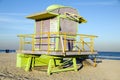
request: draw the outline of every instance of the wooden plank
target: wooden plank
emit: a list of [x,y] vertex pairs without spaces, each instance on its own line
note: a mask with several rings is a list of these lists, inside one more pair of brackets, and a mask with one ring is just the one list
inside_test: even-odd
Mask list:
[[[44,43],[40,44],[34,44],[37,45],[47,45],[49,44],[47,43]],[[51,42],[49,45],[54,45],[56,44],[51,44]]]
[[63,38],[61,35],[60,38],[62,49],[62,53],[65,53],[64,43]]
[[[78,53],[78,51],[71,51],[69,52],[65,52],[65,55],[68,56],[81,55],[97,55],[98,53],[97,52],[93,52],[91,53],[90,51],[88,52],[89,51]],[[44,54],[48,55],[47,49],[46,51],[31,51],[27,50],[29,51],[25,50],[24,51],[20,51],[20,53],[18,50],[18,53],[29,54]],[[62,52],[63,51],[50,51],[49,55],[62,56],[64,56]]]
[[[47,36],[43,36],[41,37],[37,37],[34,39],[42,39],[47,38],[49,37]],[[48,38],[60,38],[61,37],[54,35],[52,35]]]

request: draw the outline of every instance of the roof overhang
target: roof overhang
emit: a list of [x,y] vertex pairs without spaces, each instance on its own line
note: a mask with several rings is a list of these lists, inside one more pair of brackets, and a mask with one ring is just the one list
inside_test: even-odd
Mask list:
[[50,12],[41,12],[43,13],[38,13],[27,16],[26,18],[37,20],[40,20],[52,18],[58,16],[58,14]]

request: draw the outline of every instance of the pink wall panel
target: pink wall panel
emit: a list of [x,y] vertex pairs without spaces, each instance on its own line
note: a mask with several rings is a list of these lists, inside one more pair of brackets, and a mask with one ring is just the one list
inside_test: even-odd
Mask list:
[[76,34],[77,32],[77,22],[67,19],[61,18],[60,20],[60,24],[61,32],[65,32],[70,33],[68,32]]

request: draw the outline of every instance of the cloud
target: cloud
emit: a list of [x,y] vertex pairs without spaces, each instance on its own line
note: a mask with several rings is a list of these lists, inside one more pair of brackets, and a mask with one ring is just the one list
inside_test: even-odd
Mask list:
[[27,30],[32,30],[27,27],[28,26],[33,26],[34,25],[34,21],[27,19],[25,19],[26,13],[0,13],[0,33],[17,33],[17,31],[20,32],[18,31]]
[[0,23],[23,23],[21,24],[25,23],[28,24],[32,24],[32,22],[28,20],[15,18],[5,17],[0,17]]
[[31,24],[33,22],[27,19],[25,19],[25,16],[28,14],[26,13],[0,13],[0,23],[24,23]]
[[6,15],[9,16],[7,15],[12,16],[25,16],[29,14],[26,13],[0,13],[0,15]]
[[24,23],[31,24],[33,22],[31,20],[25,19],[26,13],[0,13],[0,23]]

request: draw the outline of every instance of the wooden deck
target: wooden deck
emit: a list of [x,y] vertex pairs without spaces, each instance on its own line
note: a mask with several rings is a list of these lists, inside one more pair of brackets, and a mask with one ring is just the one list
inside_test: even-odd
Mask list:
[[65,55],[66,56],[79,55],[97,55],[99,53],[96,51],[92,52],[88,51],[81,52],[77,51],[68,51],[64,53],[61,52],[63,51],[50,51],[52,52],[44,51],[31,51],[27,50],[23,50],[21,51],[17,51],[17,53],[30,54],[43,54],[50,55],[61,56]]

